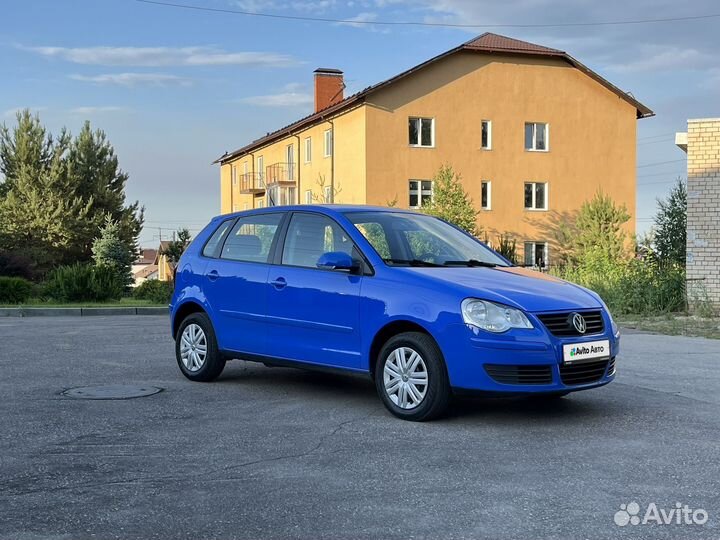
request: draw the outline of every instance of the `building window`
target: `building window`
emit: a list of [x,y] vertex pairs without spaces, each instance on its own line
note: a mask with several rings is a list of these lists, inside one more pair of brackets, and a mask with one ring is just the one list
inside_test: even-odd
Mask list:
[[244,203],[243,208],[243,210],[248,210],[249,208],[249,203]]
[[543,268],[547,267],[548,263],[548,244],[545,242],[524,242],[524,262],[525,266]]
[[481,148],[485,150],[490,150],[492,147],[492,122],[488,120],[483,120],[481,123]]
[[332,203],[333,201],[333,193],[332,188],[331,186],[327,186],[325,187],[324,188],[324,202],[327,203]]
[[482,209],[487,210],[491,210],[491,200],[492,196],[491,181],[482,181],[481,186],[481,205]]
[[233,203],[232,207],[232,211],[235,212],[239,211],[239,205],[237,203]]
[[245,177],[248,173],[248,161],[244,161],[243,164],[243,174]]
[[332,129],[324,131],[324,157],[331,157],[333,150],[333,134]]
[[313,201],[312,196],[312,190],[306,190],[305,193],[305,204],[312,204]]
[[431,202],[433,198],[433,182],[430,180],[409,180],[409,208],[419,208]]
[[237,170],[235,164],[231,165],[231,173],[232,183],[233,185],[237,185],[238,180],[237,177]]
[[264,199],[260,198],[259,197],[256,201],[256,208],[262,208],[265,206],[265,202]]
[[312,159],[312,141],[311,137],[307,137],[304,141],[304,162],[306,163],[310,163]]
[[527,210],[548,210],[548,187],[547,183],[537,182],[526,182],[524,185],[524,208]]
[[525,123],[525,149],[529,151],[549,151],[549,125],[545,123]]
[[265,173],[264,166],[264,157],[260,155],[257,159],[257,173],[261,188],[264,184]]
[[409,145],[417,147],[434,147],[434,118],[429,118],[409,117]]

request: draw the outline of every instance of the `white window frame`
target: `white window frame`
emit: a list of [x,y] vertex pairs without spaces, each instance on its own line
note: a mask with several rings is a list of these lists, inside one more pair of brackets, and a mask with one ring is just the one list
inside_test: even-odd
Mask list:
[[306,190],[305,193],[305,204],[311,204],[313,203],[312,194],[312,190]]
[[[418,143],[413,143],[408,140],[409,146],[413,148],[435,148],[435,117],[416,117],[412,116],[408,118],[408,124],[414,120],[418,122],[417,130],[418,136]],[[422,120],[430,120],[431,124],[431,145],[422,145]]]
[[331,186],[325,186],[324,189],[324,203],[328,204],[333,203],[332,188]]
[[[492,181],[488,180],[482,180],[481,183],[481,195],[480,199],[481,205],[482,210],[492,210]],[[483,207],[482,200],[482,186],[487,184],[487,205]]]
[[244,174],[245,178],[248,173],[248,162],[247,160],[243,162],[243,176]]
[[243,210],[248,210],[249,208],[249,203],[245,202],[243,206]]
[[[408,182],[408,207],[410,208],[417,209],[422,207],[423,195],[429,195],[431,202],[434,198],[434,183],[432,180],[422,179],[410,179]],[[418,201],[418,205],[414,206],[410,205],[410,198],[413,193],[417,193]],[[430,186],[429,190],[423,188],[423,182],[429,182]],[[417,182],[417,188],[415,189],[412,188],[412,183]]]
[[304,140],[304,163],[311,163],[312,159],[312,138],[307,136]]
[[232,212],[238,212],[239,210],[239,204],[237,203],[233,203],[232,208]]
[[[532,148],[525,148],[526,151],[531,152],[549,152],[550,146],[550,124],[546,122],[525,122],[523,130],[523,145],[525,145],[525,129],[527,125],[533,125]],[[545,149],[537,149],[537,126],[541,125],[545,126]]]
[[330,129],[325,130],[323,135],[324,143],[324,157],[327,158],[332,156],[333,148],[333,131],[334,130]]
[[265,200],[262,198],[257,198],[256,201],[256,208],[264,208],[265,206]]
[[[526,181],[523,185],[523,206],[526,211],[548,211],[549,205],[549,183],[547,182]],[[536,185],[543,184],[544,186],[544,196],[543,207],[538,207],[536,197]],[[525,207],[525,187],[528,185],[532,185],[532,207]]]
[[533,262],[532,267],[536,267],[535,263],[537,252],[537,248],[542,245],[543,253],[543,261],[544,265],[538,268],[548,268],[549,264],[549,249],[548,242],[536,241],[524,241],[524,247],[523,262],[527,267],[527,248],[528,244],[532,244],[532,255],[531,259]]
[[[481,150],[492,150],[492,120],[481,120]],[[485,147],[482,143],[482,127],[485,123],[487,126],[487,144]]]
[[233,186],[236,186],[238,182],[236,165],[232,163],[231,168],[231,181]]

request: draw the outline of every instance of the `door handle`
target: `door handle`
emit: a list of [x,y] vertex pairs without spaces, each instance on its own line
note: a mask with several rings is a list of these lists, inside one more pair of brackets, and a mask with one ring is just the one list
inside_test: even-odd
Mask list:
[[287,283],[284,277],[279,277],[269,283],[278,290],[280,290],[287,286]]
[[219,274],[217,270],[211,270],[207,275],[208,279],[211,281],[215,281],[219,278]]

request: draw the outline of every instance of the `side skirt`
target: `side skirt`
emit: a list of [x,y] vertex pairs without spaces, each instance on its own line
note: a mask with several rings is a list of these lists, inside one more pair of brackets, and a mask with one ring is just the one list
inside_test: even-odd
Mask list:
[[226,360],[232,360],[236,359],[261,363],[268,367],[276,367],[291,368],[347,376],[352,376],[370,380],[372,379],[371,374],[367,371],[361,369],[349,368],[343,368],[281,358],[249,353],[241,353],[233,351],[221,351]]

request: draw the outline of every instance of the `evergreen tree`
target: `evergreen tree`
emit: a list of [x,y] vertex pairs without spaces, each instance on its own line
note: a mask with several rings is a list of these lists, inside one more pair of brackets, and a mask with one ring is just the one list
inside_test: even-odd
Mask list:
[[658,200],[658,211],[654,219],[655,225],[655,236],[654,240],[656,256],[660,262],[671,262],[685,266],[686,253],[687,192],[685,184],[682,179],[678,178],[676,183],[671,190],[667,198],[663,200]]
[[68,174],[65,156],[69,143],[69,136],[64,130],[56,141],[45,132],[37,117],[32,117],[27,110],[17,114],[18,124],[12,131],[3,126],[0,135],[0,168],[5,176],[3,196],[0,200],[0,248],[6,252],[20,254],[32,260],[36,269],[41,273],[53,266],[71,261],[74,248],[87,231],[87,220],[91,205],[78,196],[74,178]]
[[136,240],[142,228],[143,220],[143,210],[137,201],[126,207],[125,187],[129,176],[119,168],[118,159],[103,130],[92,131],[89,122],[85,122],[78,136],[72,142],[67,155],[69,172],[77,183],[77,195],[90,204],[90,234],[85,238],[81,247],[84,256],[89,256],[92,243],[98,230],[103,227],[106,215],[117,224],[119,237],[129,251],[136,253],[138,249]]
[[161,251],[161,254],[166,256],[168,263],[173,271],[176,267],[183,253],[189,244],[191,236],[188,230],[184,228],[177,231],[176,237],[169,243],[165,249]]
[[479,234],[476,220],[478,212],[474,207],[472,200],[463,188],[460,175],[455,173],[450,165],[443,165],[436,174],[433,180],[433,201],[422,205],[422,210],[427,213],[441,218],[465,230],[473,235]]
[[134,250],[128,248],[127,244],[121,239],[121,233],[119,224],[108,215],[102,228],[100,236],[95,239],[92,246],[93,259],[96,266],[107,267],[113,269],[126,287],[132,284],[132,278],[131,269],[135,254]]

